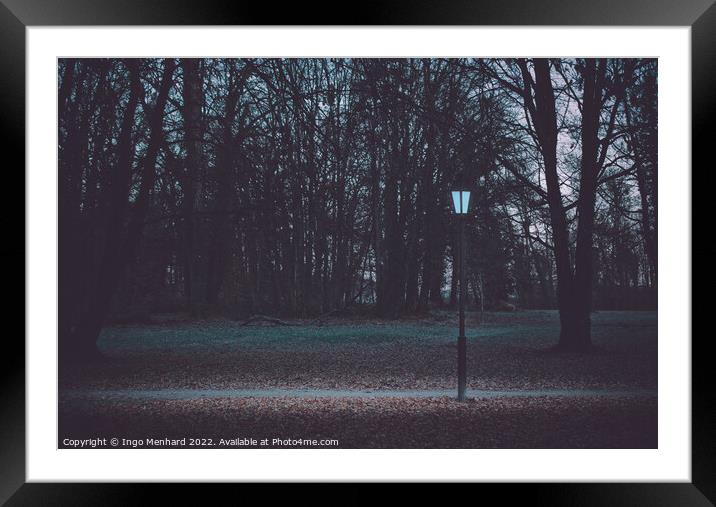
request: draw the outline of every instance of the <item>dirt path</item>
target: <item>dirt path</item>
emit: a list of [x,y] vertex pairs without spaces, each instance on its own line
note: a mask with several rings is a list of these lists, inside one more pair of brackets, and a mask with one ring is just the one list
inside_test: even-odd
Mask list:
[[[156,389],[152,390],[138,389],[104,390],[92,390],[74,389],[61,391],[61,399],[91,399],[95,400],[112,399],[156,399],[160,400],[218,398],[421,398],[456,397],[455,390],[440,389],[424,390],[352,390],[330,389]],[[482,390],[468,389],[466,393],[468,398],[502,398],[506,397],[523,398],[547,397],[657,397],[657,391],[646,389],[564,389],[514,390]]]

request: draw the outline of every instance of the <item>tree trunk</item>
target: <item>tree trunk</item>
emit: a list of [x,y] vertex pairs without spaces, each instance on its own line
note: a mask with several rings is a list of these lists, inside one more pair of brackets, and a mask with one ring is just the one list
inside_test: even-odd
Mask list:
[[592,297],[594,209],[596,196],[597,178],[598,135],[601,100],[601,84],[605,69],[605,60],[600,60],[597,69],[597,60],[585,59],[582,74],[584,82],[584,88],[582,114],[582,130],[581,134],[582,148],[580,190],[577,210],[578,222],[573,298],[574,308],[572,317],[574,330],[568,340],[559,342],[562,347],[572,350],[588,350],[591,346],[591,315]]
[[544,163],[545,180],[547,185],[547,195],[554,246],[557,275],[557,294],[560,322],[559,348],[571,348],[573,343],[577,343],[582,327],[576,316],[576,310],[573,297],[573,276],[570,257],[567,223],[563,205],[557,168],[556,146],[557,142],[557,124],[554,93],[551,78],[548,59],[534,59],[535,81],[535,127],[539,136]]
[[183,98],[184,104],[183,111],[185,135],[186,162],[183,185],[183,258],[184,294],[187,307],[192,308],[196,298],[195,291],[195,234],[196,230],[195,217],[197,194],[197,182],[201,160],[201,147],[202,143],[201,122],[202,90],[199,72],[199,60],[194,58],[186,58],[181,61],[184,82],[183,87]]
[[235,156],[234,148],[235,140],[232,131],[232,126],[235,120],[238,98],[240,91],[232,81],[226,101],[226,114],[223,119],[222,132],[222,144],[217,149],[216,171],[217,175],[217,194],[214,212],[213,228],[210,243],[207,262],[206,285],[206,302],[213,305],[217,303],[226,270],[228,243],[230,230],[229,215],[231,210],[232,196],[235,190],[235,180],[233,176]]
[[117,169],[108,191],[109,216],[106,226],[106,238],[101,259],[97,281],[92,294],[89,309],[73,332],[71,339],[64,342],[67,346],[61,353],[61,361],[82,362],[90,361],[101,357],[97,347],[97,340],[113,294],[121,273],[123,240],[122,233],[126,213],[128,192],[131,180],[134,146],[132,139],[132,131],[135,121],[135,115],[140,95],[142,91],[137,60],[129,59],[125,62],[129,70],[130,86],[130,94],[123,118],[118,144],[118,156]]

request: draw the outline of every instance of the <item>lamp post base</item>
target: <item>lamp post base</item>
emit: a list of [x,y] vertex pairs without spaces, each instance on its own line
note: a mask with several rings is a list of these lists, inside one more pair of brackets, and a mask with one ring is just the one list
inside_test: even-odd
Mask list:
[[458,339],[458,401],[462,402],[466,400],[465,392],[466,390],[466,336],[459,336]]

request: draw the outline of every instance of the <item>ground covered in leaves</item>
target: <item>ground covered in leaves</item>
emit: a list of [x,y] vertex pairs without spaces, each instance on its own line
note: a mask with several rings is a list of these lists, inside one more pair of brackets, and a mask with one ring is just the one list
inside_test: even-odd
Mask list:
[[593,314],[594,353],[583,355],[546,353],[556,341],[560,325],[555,311],[488,313],[479,324],[477,314],[468,314],[468,387],[473,389],[522,390],[560,389],[653,390],[654,396],[506,397],[476,399],[463,404],[446,397],[414,398],[213,397],[197,399],[134,399],[102,395],[81,400],[69,395],[80,390],[98,393],[121,390],[244,389],[447,389],[456,387],[456,320],[450,312],[399,321],[364,320],[288,321],[288,325],[257,321],[249,324],[221,319],[198,321],[158,318],[155,324],[115,326],[104,329],[99,345],[107,360],[102,364],[60,369],[60,437],[82,438],[110,434],[130,438],[246,438],[337,439],[339,447],[656,447],[657,325],[656,312],[600,312]]
[[[273,448],[655,448],[657,444],[657,406],[655,398],[501,398],[475,399],[462,403],[447,397],[435,398],[319,398],[213,398],[182,400],[111,400],[84,402],[79,410],[77,405],[61,405],[60,435],[65,438],[120,437],[134,442],[120,443],[119,447],[152,447],[148,439],[185,439],[185,441],[160,447]],[[100,447],[113,447],[108,441]],[[261,445],[261,439],[267,439],[267,445]]]

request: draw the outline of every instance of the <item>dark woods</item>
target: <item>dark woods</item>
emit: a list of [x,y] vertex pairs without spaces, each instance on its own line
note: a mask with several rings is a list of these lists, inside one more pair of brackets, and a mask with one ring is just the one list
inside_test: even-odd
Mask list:
[[657,279],[657,69],[655,60],[287,59],[63,59],[58,68],[59,146],[59,301],[61,350],[73,357],[92,358],[102,324],[126,314],[173,311],[220,312],[238,319],[260,314],[306,317],[358,307],[387,318],[455,304],[458,287],[452,273],[458,225],[451,211],[450,188],[459,182],[473,189],[467,228],[466,260],[469,303],[473,308],[559,308],[562,326],[559,347],[580,350],[590,347],[590,310],[655,308]]

